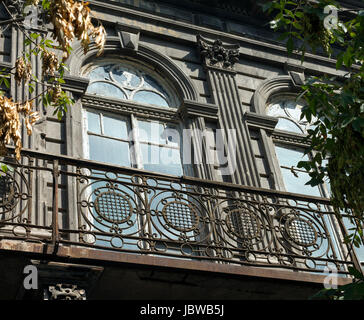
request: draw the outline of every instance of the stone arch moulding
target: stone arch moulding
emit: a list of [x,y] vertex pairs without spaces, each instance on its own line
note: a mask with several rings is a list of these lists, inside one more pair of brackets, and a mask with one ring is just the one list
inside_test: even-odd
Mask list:
[[[184,100],[197,101],[198,97],[197,92],[192,82],[189,78],[171,59],[155,50],[140,43],[137,51],[124,48],[121,48],[119,37],[108,37],[105,46],[103,57],[107,57],[109,55],[113,57],[129,57],[144,63],[150,67],[152,67],[163,76],[170,81],[172,85],[176,90],[182,102]],[[93,42],[91,42],[88,52],[84,55],[83,49],[79,44],[75,46],[68,63],[69,72],[69,76],[74,77],[80,77],[79,73],[83,65],[97,58],[96,55],[98,50]]]
[[266,110],[265,110],[267,102],[269,99],[277,94],[282,93],[282,94],[297,93],[299,92],[299,88],[296,87],[292,81],[292,78],[289,76],[277,76],[277,77],[264,81],[258,88],[254,94],[252,100],[252,104],[253,110],[257,113],[261,115],[266,115]]

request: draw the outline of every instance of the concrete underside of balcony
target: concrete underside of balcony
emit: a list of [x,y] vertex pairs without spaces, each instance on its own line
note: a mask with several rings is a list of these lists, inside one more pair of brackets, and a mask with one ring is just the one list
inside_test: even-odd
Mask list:
[[[92,248],[60,246],[56,248],[50,245],[14,240],[0,240],[0,299],[43,299],[43,293],[41,288],[59,283],[68,284],[76,284],[80,288],[86,289],[88,299],[154,300],[159,299],[187,300],[196,299],[210,300],[273,299],[307,299],[323,288],[325,276],[311,273],[305,273],[289,270],[195,261],[137,254],[129,254],[117,252],[103,251]],[[25,290],[23,282],[26,275],[23,271],[26,265],[36,264],[39,274],[39,290]],[[339,277],[338,285],[349,283],[350,279]]]

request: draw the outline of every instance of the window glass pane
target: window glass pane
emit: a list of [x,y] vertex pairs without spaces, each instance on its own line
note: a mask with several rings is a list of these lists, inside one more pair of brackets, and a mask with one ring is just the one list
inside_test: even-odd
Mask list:
[[115,98],[121,99],[125,99],[125,96],[123,92],[117,87],[109,83],[101,82],[94,82],[88,87],[87,92],[87,93],[110,97]]
[[298,150],[291,148],[278,145],[276,145],[275,148],[276,154],[280,165],[283,166],[291,167],[292,166],[296,167],[298,162],[301,161],[307,161],[309,160],[308,156],[304,154],[303,150],[298,149]]
[[152,145],[140,144],[143,164],[144,169],[150,171],[173,175],[182,176],[183,172],[181,162],[180,154],[179,150],[170,148],[154,146]]
[[171,124],[167,124],[164,129],[163,134],[162,132],[162,137],[166,140],[168,145],[170,146],[179,147],[181,143],[181,137],[180,132],[177,127],[177,126]]
[[103,119],[104,135],[117,138],[124,139],[128,139],[128,132],[127,123],[124,119],[119,119],[105,115],[103,115]]
[[284,182],[286,189],[288,192],[297,193],[314,196],[319,196],[320,198],[321,194],[318,187],[312,187],[304,184],[309,181],[311,179],[309,175],[306,173],[298,171],[294,171],[297,176],[295,176],[290,169],[281,168],[282,173]]
[[286,115],[283,108],[282,108],[280,103],[277,103],[273,104],[268,107],[267,114],[268,115],[275,117],[282,116],[286,116]]
[[109,63],[95,68],[90,72],[88,76],[91,80],[89,87],[87,92],[104,96],[108,96],[113,98],[130,100],[141,103],[154,105],[162,107],[171,107],[170,95],[157,79],[161,78],[150,69],[150,73],[155,74],[156,77],[150,75],[147,69],[139,69],[139,67],[128,61],[124,63]]
[[[302,109],[304,107],[304,103],[289,99],[287,100],[282,100],[278,102],[270,104],[267,109],[267,115],[279,118],[279,121],[276,127],[278,129],[301,134],[306,133],[310,125],[306,118],[301,119]],[[314,117],[311,122],[312,123],[316,121]]]
[[110,66],[112,65],[104,65],[106,66],[101,66],[94,69],[90,72],[89,77],[91,81],[96,80],[110,80],[109,72],[110,70]]
[[144,142],[150,142],[160,144],[166,144],[166,139],[163,134],[164,130],[164,126],[163,123],[154,122],[146,121],[142,121],[138,120],[139,141]]
[[136,71],[133,71],[128,68],[122,67],[123,66],[119,66],[115,68],[114,68],[112,72],[113,76],[115,80],[116,81],[123,85],[133,87],[131,88],[136,88],[140,86],[141,82],[141,80],[140,76],[138,76]]
[[[294,170],[295,174],[289,168],[297,168],[298,161],[308,161],[309,159],[307,155],[304,155],[303,150],[298,150],[291,148],[276,145],[275,148],[276,154],[280,165],[283,178],[286,189],[289,192],[298,193],[315,196],[322,196],[318,187],[312,187],[308,185],[304,185],[311,179],[308,173]],[[281,168],[284,167],[289,167],[287,168]]]
[[159,95],[153,92],[147,91],[139,91],[135,93],[134,96],[133,100],[137,102],[151,104],[164,107],[168,107],[168,104],[166,100]]
[[130,156],[129,149],[129,143],[92,135],[89,135],[89,139],[90,159],[92,160],[110,163],[117,165],[126,166],[131,166]]
[[101,134],[100,116],[99,114],[87,111],[88,125],[88,131],[90,131],[94,133]]
[[283,118],[279,118],[278,122],[275,128],[278,129],[302,134],[302,131],[299,126],[292,121]]
[[157,81],[150,76],[149,75],[145,75],[144,78],[144,87],[146,88],[155,89],[155,90],[160,92],[166,95],[166,94],[163,88],[159,85]]
[[301,113],[302,106],[297,103],[298,102],[292,101],[286,101],[285,105],[284,103],[286,113],[291,117],[298,122],[300,121]]

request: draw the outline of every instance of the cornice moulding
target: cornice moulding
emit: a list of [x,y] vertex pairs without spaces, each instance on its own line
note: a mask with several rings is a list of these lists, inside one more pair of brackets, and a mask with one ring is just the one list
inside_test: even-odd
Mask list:
[[[202,34],[209,37],[214,38],[219,37],[222,41],[229,42],[240,42],[240,55],[245,54],[242,47],[246,46],[248,48],[255,46],[264,52],[269,52],[276,51],[280,56],[285,55],[286,57],[286,50],[285,46],[270,42],[269,39],[264,39],[260,40],[254,39],[241,35],[237,35],[217,30],[213,30],[205,27],[199,26],[150,13],[131,8],[119,3],[115,4],[108,3],[92,0],[90,0],[91,7],[99,10],[105,12],[105,9],[111,12],[114,11],[114,15],[119,17],[121,16],[128,15],[140,18],[145,22],[150,21],[160,26],[163,24],[172,25],[177,29],[185,28],[187,34],[192,35]],[[308,66],[306,63],[310,63],[315,64],[319,63],[323,64],[330,65],[331,72],[324,72],[330,74],[337,75],[336,68],[336,60],[308,53],[307,52],[306,59],[305,68],[316,73],[323,73],[312,66]],[[274,58],[271,59],[267,57],[266,60],[279,64],[284,65],[287,60],[287,58],[282,61],[275,60]],[[299,63],[301,56],[298,54],[293,54],[290,60]],[[194,37],[191,37],[189,40],[176,37],[176,41],[183,42],[181,41],[192,43]],[[117,23],[112,21],[103,19],[101,15],[97,18],[107,24]],[[258,59],[254,54],[251,54],[251,58]],[[142,27],[140,32],[143,32]]]
[[184,104],[180,107],[179,111],[182,117],[190,117],[188,118],[197,117],[203,117],[207,119],[214,120],[218,119],[218,113],[219,111],[217,106],[213,104],[201,103],[193,101],[188,100],[184,100]]

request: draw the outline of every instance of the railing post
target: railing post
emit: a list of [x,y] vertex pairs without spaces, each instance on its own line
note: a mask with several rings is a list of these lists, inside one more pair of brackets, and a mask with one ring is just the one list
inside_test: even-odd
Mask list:
[[54,254],[57,250],[59,239],[59,234],[58,213],[58,186],[59,168],[59,164],[58,160],[53,160],[53,168],[52,172],[53,176],[53,199],[52,203],[53,207],[52,216],[52,243],[54,252]]

